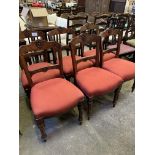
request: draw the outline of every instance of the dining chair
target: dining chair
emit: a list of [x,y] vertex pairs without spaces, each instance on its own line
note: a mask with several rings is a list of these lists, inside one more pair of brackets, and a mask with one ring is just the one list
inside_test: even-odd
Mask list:
[[[118,39],[114,41],[116,41],[116,46],[112,48],[100,51],[100,65],[102,68],[107,70],[119,76],[123,79],[124,82],[131,80],[135,78],[135,63],[134,63],[130,61],[119,58],[120,48],[121,48],[122,36],[122,31],[118,29],[107,29],[107,30],[101,33],[100,32],[100,36],[104,39],[102,39],[102,50],[105,44],[107,44],[108,40],[111,35],[115,35]],[[108,53],[111,52],[115,53],[115,57],[107,61],[104,61],[104,57],[106,53]],[[132,91],[134,91],[135,85],[135,79],[132,87]]]
[[[20,32],[19,35],[19,39],[24,41],[25,39],[26,43],[24,44],[29,44],[34,41],[39,40],[46,40],[45,35],[42,31],[35,31],[26,29],[26,30]],[[21,70],[21,79],[22,85],[27,96],[29,99],[29,96],[30,92],[27,78],[23,69],[23,66],[20,60],[22,59],[19,59],[19,62]],[[44,67],[44,65],[46,64],[42,63],[41,62],[40,63],[41,57],[35,56],[37,57],[33,57],[33,59],[26,58],[29,65],[29,69],[31,70],[32,69]],[[48,63],[52,61],[52,59],[50,55],[51,51],[51,50],[46,51],[48,52],[48,53],[47,57]],[[34,65],[34,61],[39,62],[37,65]],[[32,51],[28,51],[33,53],[33,49]]]
[[59,27],[55,29],[48,32],[48,40],[51,41],[55,41],[61,44],[62,50],[66,50],[67,54],[68,57],[70,49],[69,44],[69,40],[66,39],[67,34],[70,38],[70,39],[75,36],[75,32],[74,30],[70,28]]
[[125,22],[124,29],[125,31],[129,26],[130,14],[128,13],[118,13],[117,16],[119,18],[124,18]]
[[[95,34],[98,35],[99,33],[99,26],[94,24],[95,23],[88,23],[84,24],[82,27],[81,25],[80,32],[81,33]],[[89,48],[90,51],[92,48],[94,49],[96,45],[95,43],[92,43],[87,45]]]
[[71,13],[71,7],[70,7],[62,6],[64,7],[60,7],[59,6],[57,15],[60,16],[62,15],[60,14],[67,13]]
[[[63,63],[63,71],[66,78],[66,79],[70,80],[71,76],[72,78],[73,73],[73,69],[71,56],[69,42],[66,38],[66,35],[69,35],[70,37],[70,39],[74,37],[75,37],[75,31],[73,29],[69,28],[60,28],[62,27],[55,29],[49,32],[48,35],[49,41],[55,41],[61,44],[62,51],[63,50],[65,50],[67,55],[64,54],[62,59]],[[80,64],[80,69],[82,66],[82,68],[88,65],[91,65],[88,63],[89,64],[85,63],[87,64],[81,66]],[[77,55],[79,55],[78,52],[76,57],[78,58],[81,57]],[[76,48],[79,49],[79,47],[77,44]],[[56,59],[55,62],[57,61]]]
[[69,16],[67,22],[67,28],[71,28],[75,30],[76,34],[80,34],[80,27],[84,25],[86,22],[87,24],[88,16],[86,15],[71,15],[73,16]]
[[[99,26],[94,24],[95,23],[86,23],[85,25],[81,27],[80,32],[80,33],[84,33],[93,34],[99,35]],[[92,42],[90,46],[88,45],[86,46],[89,46],[89,50],[87,50],[83,52],[82,52],[81,56],[88,56],[95,55],[96,51],[96,47],[95,49],[96,46],[95,41],[93,44]],[[115,54],[111,52],[107,53],[106,53],[104,57],[104,61],[106,61],[110,59],[115,57]],[[95,63],[95,59],[91,59],[92,62]],[[93,49],[90,48],[94,47],[93,48]]]
[[[128,27],[125,32],[125,35],[123,39],[123,44],[129,47],[131,47],[135,49],[135,28],[133,24],[132,26]],[[130,54],[130,53],[126,55],[127,58],[132,61],[135,62],[135,51],[133,52]]]
[[94,19],[94,23],[95,25],[99,25],[99,32],[103,31],[107,28],[109,27],[109,19],[111,18],[111,14],[101,14],[99,15],[95,15]]
[[71,13],[62,13],[60,17],[63,18],[68,19],[68,17],[74,15]]
[[[83,93],[75,86],[70,82],[64,79],[62,67],[62,57],[61,46],[59,43],[52,41],[54,42],[48,42],[44,40],[37,40],[39,41],[35,41],[28,45],[21,46],[20,49],[20,58],[23,65],[25,74],[28,80],[29,86],[31,90],[30,95],[30,101],[34,118],[39,129],[41,134],[41,139],[44,141],[48,140],[47,139],[47,135],[45,131],[45,125],[44,121],[46,118],[58,116],[59,115],[65,113],[71,109],[77,106],[78,106],[79,114],[79,123],[82,124],[82,104],[84,97]],[[27,57],[28,57],[33,60],[34,56],[41,56],[43,65],[42,68],[34,68],[30,70],[28,65],[27,62]],[[57,53],[58,59],[59,59],[59,63],[58,64],[54,64],[48,63],[47,58],[47,50],[52,48],[55,53]],[[48,75],[48,78],[44,79],[44,74]],[[31,50],[35,51],[33,53],[28,51],[33,51]],[[34,65],[38,65],[36,61]]]
[[75,6],[77,7],[72,7],[72,12],[75,16],[76,15],[80,12],[85,12],[85,7],[83,6]]
[[135,47],[135,21],[134,16],[131,15],[130,17],[129,24],[128,28],[126,29],[124,38],[123,39],[123,43],[133,47]]
[[19,34],[19,38],[22,39],[26,40],[28,45],[30,42],[31,44],[31,42],[39,39],[46,40],[46,36],[44,32],[40,31],[37,31],[25,29],[24,31],[20,31]]
[[[119,57],[124,57],[128,59],[128,56],[134,55],[132,54],[135,52],[135,48],[123,43],[123,37],[124,39],[123,35],[124,31],[126,33],[128,31],[128,27],[125,31],[125,27],[126,19],[125,21],[124,17],[114,17],[110,19],[112,22],[111,21],[111,25],[109,29],[118,29],[122,31],[122,41],[120,47]],[[104,49],[115,48],[116,46],[117,37],[115,35],[111,35],[111,37],[109,37],[109,41],[105,47],[104,45]]]
[[[114,91],[115,93],[113,101],[113,105],[115,104],[117,96],[118,96],[119,92],[119,88],[121,85],[123,80],[118,76],[117,75],[110,72],[99,67],[99,57],[101,45],[101,37],[94,34],[79,34],[81,35],[74,37],[70,43],[72,59],[74,73],[74,77],[75,83],[85,95],[87,99],[87,109],[88,119],[89,121],[90,117],[91,106],[93,102],[93,98],[96,96],[97,96],[109,93]],[[95,41],[96,45],[96,51],[95,55],[91,56],[83,57],[79,59],[76,59],[76,44],[80,44],[83,51],[84,49],[84,45],[90,43]],[[78,67],[77,67],[79,63],[84,62],[82,63],[92,60],[90,59],[95,59],[95,61],[94,65],[81,70],[78,70]]]

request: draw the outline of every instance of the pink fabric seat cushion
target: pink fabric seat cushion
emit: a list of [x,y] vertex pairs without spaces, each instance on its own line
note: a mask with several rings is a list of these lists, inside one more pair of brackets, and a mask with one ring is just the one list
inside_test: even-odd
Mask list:
[[107,70],[119,76],[125,81],[127,81],[133,79],[135,76],[135,65],[134,63],[127,60],[122,59],[118,58],[114,58],[105,62],[104,63],[102,67]]
[[101,68],[96,67],[92,67],[90,68],[89,68],[82,70],[77,73],[76,80],[78,85],[81,89],[87,96],[92,97],[98,95],[99,95],[110,92],[116,89],[123,81],[121,78],[122,77],[117,76],[117,75],[110,72]]
[[[52,70],[48,70],[47,72],[39,72],[33,75],[32,78],[32,79],[34,83],[38,83],[52,78],[59,77],[60,73],[59,69],[50,69]],[[39,63],[33,64],[29,66],[28,67],[29,70],[31,71],[35,70],[51,65],[50,63],[45,62],[41,62]],[[24,71],[24,69],[21,73],[21,81],[24,88],[28,86],[28,81]]]
[[[106,53],[106,55],[105,53],[103,57],[104,61],[105,61],[109,60],[115,57],[116,55],[113,53]],[[94,49],[84,52],[84,56],[89,56],[97,54],[96,53],[96,49]],[[95,60],[94,59],[90,60],[94,63],[95,63]]]
[[[63,59],[63,70],[65,74],[72,74],[73,73],[73,69],[72,60],[71,56],[64,56]],[[92,62],[88,60],[88,61],[78,63],[77,65],[77,69],[80,70],[93,66],[93,63]],[[80,56],[76,56],[76,58],[77,60],[81,58]]]
[[[131,53],[135,51],[135,48],[132,47],[124,44],[122,42],[120,46],[120,51],[119,55],[129,53]],[[116,45],[112,45],[108,46],[108,49],[112,48],[116,48]]]
[[36,118],[52,116],[62,113],[66,112],[67,111],[71,108],[77,105],[84,97],[83,93],[75,86],[71,83],[64,79],[60,78],[54,78],[56,79],[52,79],[36,84],[31,90],[31,104],[33,112]]

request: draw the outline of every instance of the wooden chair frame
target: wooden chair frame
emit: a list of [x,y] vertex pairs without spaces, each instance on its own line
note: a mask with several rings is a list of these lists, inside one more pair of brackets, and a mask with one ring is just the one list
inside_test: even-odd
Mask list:
[[[120,51],[120,47],[122,40],[122,35],[123,31],[119,29],[107,29],[107,30],[101,33],[100,34],[101,37],[105,39],[102,40],[102,47],[101,45],[102,50],[100,50],[100,66],[101,68],[103,63],[104,65],[103,59],[102,59],[104,54],[111,52],[116,51],[116,58],[120,57],[119,56]],[[104,50],[104,45],[105,47],[104,43],[105,45],[107,41],[107,37],[108,39],[110,35],[116,35],[114,36],[118,35],[117,44],[116,48],[113,48]],[[135,87],[135,78],[134,81],[132,88],[132,92],[134,91]]]
[[[84,33],[93,34],[99,35],[99,26],[94,24],[95,23],[87,23],[80,28],[80,33]],[[96,45],[92,43],[87,45],[89,48],[89,50],[91,50],[93,46],[94,49],[96,46]]]
[[[73,29],[69,28],[66,28],[60,27],[58,28],[57,28],[48,32],[48,40],[51,41],[55,41],[61,44],[61,34],[66,34],[66,36],[67,37],[67,35],[72,35],[72,37],[75,37],[75,31]],[[62,50],[66,50],[67,54],[68,56],[69,54],[70,49],[69,44],[69,40],[67,40],[67,38],[66,39],[66,45],[62,45]]]
[[31,42],[39,39],[40,36],[42,40],[46,40],[46,38],[45,33],[41,31],[37,31],[25,29],[24,31],[20,31],[19,34],[19,38],[22,39],[26,39],[27,38],[28,39],[28,43],[30,43]]
[[[48,42],[43,40],[39,40],[34,42],[33,42],[29,45],[24,45],[20,47],[20,57],[22,64],[24,68],[25,73],[29,83],[30,88],[32,88],[35,84],[32,80],[32,75],[37,73],[40,72],[45,72],[51,69],[59,69],[60,71],[60,77],[64,78],[63,74],[62,59],[61,45],[59,43],[52,41],[54,42]],[[32,57],[42,55],[44,58],[46,62],[47,60],[47,55],[46,51],[52,48],[55,53],[57,52],[58,54],[59,64],[51,64],[51,66],[41,68],[33,71],[29,71],[27,65],[27,57]],[[41,139],[44,141],[46,141],[47,137],[47,135],[45,131],[45,126],[44,119],[49,118],[50,117],[46,117],[42,118],[43,117],[39,118],[35,118],[35,120],[39,129],[40,129],[41,135]],[[80,126],[82,123],[82,104],[83,100],[78,104],[79,116],[79,120]],[[33,50],[34,51],[36,52],[30,53],[28,52]]]
[[[102,49],[100,53],[100,66],[102,66],[103,62],[104,64],[102,57],[104,56],[102,55],[108,53],[112,53],[111,52],[115,54],[117,58],[118,57],[119,57],[120,50],[120,46],[122,41],[122,32],[123,34],[122,30],[118,29],[109,29],[105,30],[106,31],[100,33],[100,35],[102,39]],[[107,45],[109,44],[109,38],[110,36],[114,36],[113,39],[114,37],[114,41],[116,44],[116,48],[113,48],[107,49]],[[118,36],[117,40],[116,37],[116,36]],[[116,51],[116,53],[113,52]],[[104,50],[104,53],[103,52]]]
[[[54,69],[58,68],[60,71],[60,75],[63,75],[62,63],[62,59],[61,48],[60,44],[56,42],[48,42],[44,40],[37,40],[28,45],[24,45],[20,47],[20,54],[19,54],[22,65],[26,75],[27,79],[29,83],[29,86],[30,88],[34,86],[35,85],[32,80],[32,75],[33,75],[39,72],[45,72],[49,70],[50,69]],[[27,58],[33,58],[37,56],[43,56],[44,62],[48,62],[48,54],[47,50],[52,48],[54,53],[58,52],[59,64],[51,64],[51,66],[38,69],[38,70],[33,71],[29,71],[27,65],[28,67],[27,62],[28,64]],[[38,63],[38,60],[34,62]],[[34,52],[29,52],[32,51]]]
[[[78,89],[82,89],[78,85],[76,81],[76,76],[78,72],[77,68],[77,64],[83,61],[92,60],[90,59],[95,59],[95,63],[94,66],[96,67],[100,67],[100,61],[101,41],[101,37],[94,34],[80,34],[80,35],[76,37],[70,42],[71,52],[73,67],[74,72],[74,76],[75,84],[80,88]],[[96,54],[91,56],[83,57],[77,61],[75,57],[76,53],[76,44],[77,44],[81,43],[80,44],[83,52],[84,50],[84,45],[86,44],[90,44],[92,42],[96,42]],[[85,95],[87,100],[87,107],[88,121],[90,118],[91,106],[93,102],[93,97],[86,96],[88,95],[82,90]],[[121,86],[115,90],[114,91],[115,95],[114,93],[113,105],[114,107],[116,102],[118,98],[118,97],[121,87]]]
[[105,30],[105,29],[109,27],[109,19],[111,18],[111,14],[104,14],[100,15],[96,15],[94,18],[94,24],[97,25],[101,26],[105,26],[105,28],[99,29],[100,32]]
[[[89,16],[85,16],[73,15],[74,16],[69,16],[67,22],[67,28],[70,28],[75,29],[75,28],[83,26],[84,23],[81,23],[81,21],[83,21],[86,23],[87,23],[88,17]],[[79,31],[76,31],[76,34],[79,34]],[[72,21],[72,25],[70,25],[70,21]],[[80,21],[79,23],[76,23],[76,21]]]

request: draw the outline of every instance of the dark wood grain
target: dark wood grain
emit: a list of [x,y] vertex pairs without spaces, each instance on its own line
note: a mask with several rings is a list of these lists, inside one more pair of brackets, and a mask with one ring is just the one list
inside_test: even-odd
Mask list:
[[[36,73],[44,71],[44,72],[50,69],[57,68],[60,70],[61,75],[63,75],[62,64],[62,58],[61,45],[59,43],[55,42],[48,42],[44,40],[38,40],[33,42],[28,45],[24,45],[20,47],[20,54],[19,52],[20,60],[21,62],[27,78],[30,88],[34,85],[35,85],[32,80],[32,75]],[[44,61],[47,62],[46,54],[48,49],[53,49],[51,50],[58,54],[59,64],[50,64],[52,65],[48,67],[44,67],[40,69],[34,71],[30,71],[28,68],[28,64],[27,59],[28,58],[32,59],[33,57],[39,55],[37,56],[42,56]],[[32,63],[37,63],[37,61],[35,61]],[[32,51],[34,52],[29,52]]]

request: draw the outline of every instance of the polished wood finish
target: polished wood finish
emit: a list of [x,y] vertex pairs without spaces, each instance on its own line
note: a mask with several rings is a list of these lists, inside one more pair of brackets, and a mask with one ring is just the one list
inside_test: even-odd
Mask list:
[[127,29],[125,27],[126,22],[127,24],[127,19],[122,16],[114,16],[116,17],[111,17],[109,20],[109,24],[110,22],[109,27],[110,28],[119,29],[123,30]]
[[60,16],[62,15],[60,14],[67,13],[71,13],[71,7],[66,7],[65,6],[57,8],[57,12],[58,10],[57,15]]
[[82,111],[83,107],[83,102],[80,102],[78,105],[79,116],[78,121],[79,119],[79,124],[82,125],[83,117],[82,119],[83,113],[83,109]]
[[62,13],[60,17],[63,18],[68,19],[68,17],[74,15],[71,13]]
[[[119,57],[120,49],[120,45],[122,41],[122,35],[123,31],[119,29],[109,29],[105,30],[106,31],[100,33],[100,35],[103,39],[102,42],[102,46],[103,50],[107,50],[105,51],[104,52],[105,53],[114,52],[115,50],[116,57]],[[108,44],[109,45],[116,45],[116,48],[107,49]],[[103,52],[102,51],[100,57],[102,58],[103,56]],[[102,59],[101,60],[101,65],[103,62],[102,63],[103,59]]]
[[[24,70],[27,78],[28,80],[29,86],[31,87],[35,85],[32,80],[32,75],[37,73],[40,72],[45,72],[50,69],[54,69],[56,68],[60,69],[61,76],[62,74],[63,76],[62,64],[62,60],[61,45],[59,43],[55,42],[48,42],[44,40],[37,40],[28,45],[24,45],[20,47],[20,52],[19,57],[20,55],[20,60],[22,64]],[[26,60],[32,59],[32,63],[39,63],[37,62],[42,61],[42,56],[44,62],[48,62],[48,52],[49,48],[50,50],[51,48],[54,53],[58,53],[58,56],[59,64],[51,64],[51,66],[41,68],[37,70],[33,71],[28,70],[29,61]],[[35,58],[38,56],[38,59]],[[28,57],[29,59],[27,59]],[[31,52],[32,51],[34,52]]]
[[[80,28],[80,33],[83,33],[94,34],[98,35],[99,33],[99,26],[94,24],[95,23],[87,23]],[[95,48],[96,46],[96,44],[95,43],[92,43],[87,45],[91,51],[92,47]]]
[[62,50],[66,50],[67,51],[67,55],[69,55],[70,48],[69,45],[69,41],[66,37],[66,44],[63,44],[62,41],[62,34],[65,35],[65,34],[69,36],[71,36],[71,34],[73,38],[75,35],[75,31],[73,29],[69,28],[65,28],[59,27],[61,28],[58,28],[48,32],[48,40],[51,41],[55,41],[61,44],[62,48]]
[[[26,45],[26,43],[25,39],[28,40],[28,44],[29,44],[33,41],[35,41],[39,39],[42,40],[46,40],[46,36],[45,36],[44,32],[40,31],[36,31],[25,29],[24,31],[20,31],[19,34],[19,46],[24,45]],[[23,68],[23,67],[19,59],[19,63],[22,70]],[[31,60],[27,58],[27,59],[29,62],[29,64],[32,64]]]
[[[21,62],[24,67],[24,69],[26,76],[28,80],[30,89],[37,83],[34,83],[32,79],[32,75],[37,73],[40,72],[45,72],[51,69],[56,69],[56,68],[60,70],[60,77],[64,78],[63,73],[62,56],[61,45],[58,43],[54,41],[50,41],[48,42],[44,40],[39,40],[32,42],[28,45],[24,45],[20,47],[20,54],[19,54]],[[47,58],[46,56],[47,52],[45,52],[49,49],[52,49],[53,52],[58,53],[58,57],[59,63],[57,64],[51,64],[50,66],[41,68],[34,71],[30,71],[28,68],[27,58],[29,57],[29,58],[33,59],[35,55],[36,56],[40,56],[41,54],[42,58],[43,56],[42,61],[47,62]],[[45,131],[45,126],[44,119],[51,117],[53,117],[53,114],[52,116],[44,117],[43,116],[39,118],[34,116],[36,123],[40,131],[41,135],[41,139],[45,142],[47,139],[47,135]],[[82,124],[82,105],[83,99],[77,104],[79,111],[79,123]],[[29,52],[29,51],[33,51],[34,52]],[[37,63],[36,61],[33,63]],[[60,92],[61,94],[61,89]],[[51,102],[53,101],[48,101]]]
[[[75,34],[77,35],[80,34],[80,27],[84,25],[86,22],[87,24],[88,16],[86,15],[82,16],[84,15],[79,16],[81,15],[71,15],[73,16],[69,16],[67,22],[67,28],[73,28],[71,29],[75,30]],[[67,39],[69,42],[70,38],[69,40],[69,35],[67,35]]]
[[45,35],[42,31],[38,31],[25,29],[24,31],[20,31],[19,34],[19,38],[20,40],[25,39],[29,40],[28,41],[29,44],[31,42],[39,39],[46,40],[46,36]]
[[[104,54],[111,52],[115,52],[116,58],[120,57],[120,46],[122,42],[122,35],[123,31],[120,29],[108,29],[105,31],[100,33],[100,35],[103,39],[102,40],[102,47],[101,45],[102,50],[100,50],[100,64],[101,68],[103,65],[101,64],[104,64],[103,59]],[[109,43],[109,37],[111,36],[115,36],[111,38],[114,38],[114,43],[116,46],[115,48],[105,49],[104,48],[105,46],[106,48]],[[120,85],[120,89],[119,87],[116,91],[115,89],[115,94],[113,102],[113,107],[115,107],[115,102],[117,101],[119,92],[120,92],[121,87]],[[134,81],[132,88],[132,92],[134,91],[135,87],[135,78]]]
[[86,16],[74,15],[73,16],[69,16],[67,22],[67,27],[70,28],[74,29],[76,32],[76,34],[79,34],[79,30],[75,30],[78,28],[82,26],[86,23],[87,23],[88,18],[87,14]]
[[113,106],[114,108],[115,106],[119,96],[120,91],[122,87],[122,85],[116,89],[114,93]]
[[[95,63],[94,66],[99,67],[99,55],[101,43],[101,37],[94,34],[88,34],[84,33],[72,39],[72,41],[70,43],[71,52],[73,68],[74,74],[74,79],[76,84],[80,89],[80,86],[78,86],[76,80],[76,76],[78,72],[77,68],[77,64],[81,62],[93,59],[95,59]],[[76,45],[79,44],[80,44],[80,46],[83,54],[84,50],[84,46],[93,42],[94,42],[96,43],[96,54],[93,56],[81,57],[81,58],[77,60],[75,57],[77,52]],[[91,98],[85,94],[86,93],[82,90],[85,95],[87,98],[87,110],[88,119],[89,121],[90,117],[91,106],[93,102],[93,98]]]
[[94,34],[98,35],[99,33],[99,26],[94,24],[95,23],[87,23],[83,25],[80,29],[80,33],[83,33]]
[[[78,71],[77,68],[77,64],[83,61],[92,60],[90,59],[95,59],[95,66],[99,66],[99,53],[100,49],[101,37],[94,34],[89,35],[91,34],[82,33],[84,34],[79,34],[81,35],[77,36],[75,38],[74,37],[70,43],[71,53],[73,65],[74,76],[75,74],[75,77]],[[79,44],[80,44],[81,50],[83,54],[84,50],[84,46],[93,42],[94,42],[96,43],[96,55],[92,56],[82,57],[80,59],[76,60],[75,55],[76,57],[77,50],[76,45]]]
[[41,119],[36,119],[36,123],[41,133],[41,138],[45,143],[47,139],[47,135],[45,131],[45,126],[44,119],[40,118]]
[[108,28],[110,23],[109,24],[109,20],[111,16],[111,14],[103,14],[101,15],[96,15],[94,18],[94,24],[99,25],[100,26],[99,30],[100,28],[100,32],[106,30],[104,29]]
[[48,32],[58,27],[55,25],[49,26],[51,25],[47,26],[33,27],[30,25],[26,25],[27,29],[29,30],[36,31],[40,31],[44,32],[44,36],[46,39],[47,41],[47,32]]

